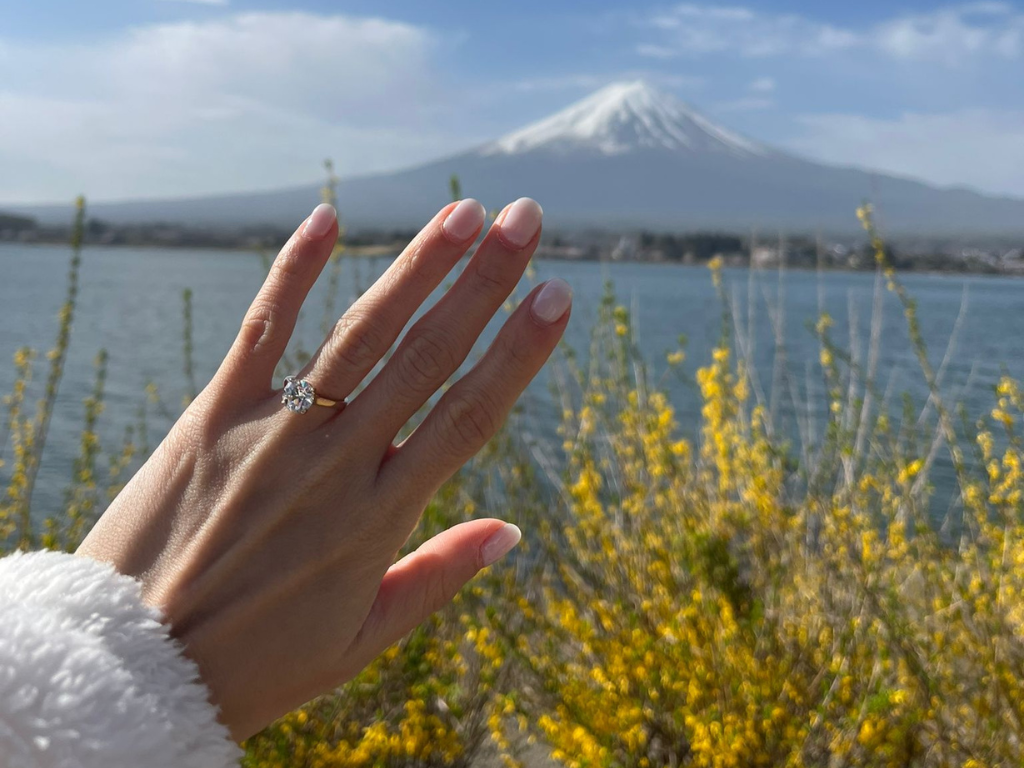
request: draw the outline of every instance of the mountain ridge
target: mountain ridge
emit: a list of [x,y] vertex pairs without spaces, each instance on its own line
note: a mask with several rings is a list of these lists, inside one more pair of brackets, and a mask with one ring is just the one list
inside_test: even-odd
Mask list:
[[[677,231],[699,229],[853,232],[859,228],[853,211],[867,198],[875,203],[893,233],[1014,235],[1024,232],[1024,199],[992,196],[965,189],[936,187],[916,180],[856,168],[821,164],[783,152],[720,126],[680,100],[641,81],[613,83],[547,117],[461,153],[396,172],[344,178],[338,184],[339,209],[351,227],[403,227],[419,225],[445,203],[448,178],[457,173],[466,192],[492,208],[523,195],[535,197],[545,206],[547,224],[556,227],[648,228]],[[302,219],[318,198],[318,184],[274,191],[171,200],[100,203],[91,206],[91,215],[118,223],[161,222],[222,226],[266,223],[286,226]],[[13,212],[34,214],[47,222],[68,214],[68,206],[7,206]]]

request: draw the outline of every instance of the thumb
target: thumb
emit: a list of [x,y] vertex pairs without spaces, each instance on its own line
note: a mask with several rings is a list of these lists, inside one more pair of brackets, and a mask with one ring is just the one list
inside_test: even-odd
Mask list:
[[367,662],[406,634],[452,600],[458,591],[483,568],[492,564],[509,552],[522,539],[519,527],[494,519],[480,519],[459,524],[435,536],[393,565],[385,574],[375,601],[352,650],[359,656],[368,655]]

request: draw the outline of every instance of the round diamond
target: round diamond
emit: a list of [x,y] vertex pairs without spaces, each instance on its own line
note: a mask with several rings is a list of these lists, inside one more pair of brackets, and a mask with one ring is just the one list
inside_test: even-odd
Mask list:
[[315,395],[313,386],[307,380],[296,380],[294,376],[285,377],[282,399],[282,403],[291,411],[299,414],[307,412],[314,405]]

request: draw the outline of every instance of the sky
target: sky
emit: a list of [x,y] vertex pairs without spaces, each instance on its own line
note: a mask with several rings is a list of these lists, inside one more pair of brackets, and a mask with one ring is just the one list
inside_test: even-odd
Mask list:
[[477,146],[555,111],[611,82],[641,78],[681,98],[719,123],[764,142],[815,160],[877,169],[941,184],[1024,197],[1024,2],[997,0],[950,4],[919,1],[837,3],[755,0],[726,3],[648,3],[643,0],[493,3],[476,0],[361,2],[303,0],[0,0],[0,203],[63,201],[83,192],[93,200],[119,200],[269,189],[317,181],[326,157],[343,176],[403,168]]

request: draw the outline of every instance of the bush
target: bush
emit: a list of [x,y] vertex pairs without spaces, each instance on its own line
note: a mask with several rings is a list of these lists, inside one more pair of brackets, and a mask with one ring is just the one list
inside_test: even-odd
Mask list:
[[[600,312],[586,369],[563,347],[552,367],[564,457],[527,441],[519,415],[429,506],[412,545],[483,508],[519,523],[528,537],[515,559],[484,574],[452,604],[372,664],[354,682],[293,712],[246,743],[249,768],[297,766],[467,766],[495,760],[522,766],[528,745],[569,766],[925,765],[1019,765],[1024,759],[1024,524],[1021,517],[1024,395],[1011,378],[1000,381],[992,413],[976,424],[955,423],[956,408],[943,402],[920,335],[915,305],[897,280],[866,208],[861,213],[878,261],[879,295],[885,285],[902,301],[912,343],[931,396],[921,412],[890,410],[876,391],[874,364],[834,344],[827,314],[814,323],[829,406],[817,440],[795,447],[762,398],[738,324],[724,311],[721,340],[695,378],[702,404],[699,429],[687,438],[635,347],[631,319],[609,290]],[[32,516],[31,499],[72,321],[80,251],[75,246],[66,307],[36,413],[27,415],[34,355],[25,349],[15,357],[16,384],[8,397],[6,495],[0,513],[2,549],[37,545],[73,549],[145,448],[131,434],[108,455],[95,437],[103,399],[104,356],[97,359],[96,389],[85,405],[83,438],[65,508],[40,524]],[[929,473],[940,450],[948,453],[957,476],[953,512],[941,530],[928,522]],[[668,355],[668,370],[682,377],[683,349]],[[186,358],[191,313],[186,300]],[[711,262],[720,290],[720,262]]]

